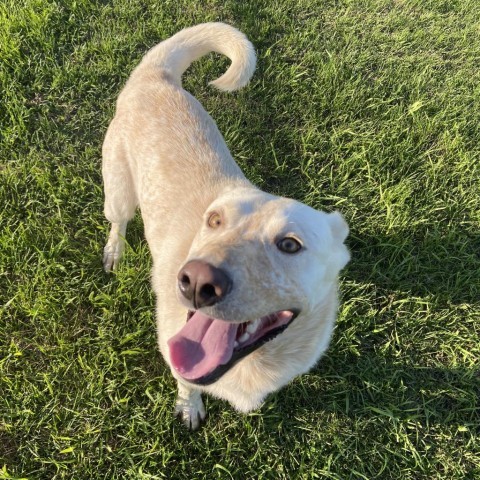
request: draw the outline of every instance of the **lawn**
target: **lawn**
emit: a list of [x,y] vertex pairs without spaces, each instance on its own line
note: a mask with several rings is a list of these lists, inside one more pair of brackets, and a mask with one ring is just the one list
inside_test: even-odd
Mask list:
[[[0,12],[0,478],[49,479],[381,479],[480,479],[480,3],[476,0],[206,0],[104,0],[2,0]],[[139,215],[130,226],[126,256],[115,275],[102,273],[101,256],[109,227],[102,214],[101,144],[120,89],[146,49],[186,26],[213,20],[227,21],[244,31],[256,46],[259,66],[249,87],[231,95],[207,87],[229,64],[225,59],[212,55],[193,65],[184,78],[185,87],[197,97],[217,122],[232,152],[249,179],[266,191],[291,197],[327,211],[339,209],[349,222],[352,260],[341,276],[342,305],[331,346],[316,368],[268,398],[259,411],[241,415],[224,402],[206,397],[208,416],[204,427],[191,434],[172,416],[176,387],[156,346],[153,296],[149,283],[150,259]]]

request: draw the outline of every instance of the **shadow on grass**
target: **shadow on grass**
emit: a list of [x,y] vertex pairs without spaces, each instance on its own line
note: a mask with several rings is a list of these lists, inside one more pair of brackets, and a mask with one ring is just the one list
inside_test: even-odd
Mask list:
[[352,260],[348,270],[348,276],[359,283],[368,282],[386,290],[407,292],[414,297],[432,296],[441,303],[452,304],[475,303],[480,295],[480,237],[458,230],[452,230],[446,234],[435,231],[436,225],[432,225],[432,233],[410,231],[390,236],[384,235],[356,238],[354,231],[351,237],[350,246],[352,253]]
[[[324,414],[332,413],[360,418],[371,417],[385,417],[394,422],[413,422],[422,426],[441,425],[448,425],[480,431],[478,423],[480,390],[480,371],[472,369],[458,368],[417,367],[395,362],[387,362],[382,358],[368,354],[362,357],[352,356],[341,360],[330,356],[324,357],[313,373],[300,378],[270,398],[276,412],[272,417],[278,417],[293,428],[299,425],[291,408],[293,404],[300,417],[305,417],[305,412]],[[269,427],[276,429],[273,419]]]

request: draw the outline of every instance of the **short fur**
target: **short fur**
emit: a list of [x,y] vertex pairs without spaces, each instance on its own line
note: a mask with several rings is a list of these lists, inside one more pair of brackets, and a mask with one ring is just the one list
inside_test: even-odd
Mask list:
[[[107,271],[115,268],[122,254],[127,223],[139,206],[153,260],[152,282],[157,301],[156,309],[159,347],[167,363],[171,366],[167,341],[181,329],[192,306],[179,293],[176,279],[180,269],[190,259],[201,259],[215,265],[221,264],[233,277],[234,287],[224,300],[213,306],[202,308],[203,313],[226,321],[245,322],[282,309],[298,309],[302,312],[284,332],[243,359],[213,384],[201,388],[186,381],[172,368],[179,390],[176,411],[190,428],[196,428],[206,415],[200,394],[204,391],[227,400],[238,410],[246,412],[258,407],[267,394],[280,388],[297,375],[311,368],[328,346],[337,310],[337,275],[350,258],[344,242],[349,229],[339,213],[325,214],[293,200],[273,196],[257,189],[244,176],[235,162],[214,122],[196,99],[181,87],[181,76],[191,62],[213,50],[228,56],[232,62],[227,72],[211,84],[222,90],[233,91],[247,84],[255,69],[255,55],[252,45],[240,31],[221,23],[207,23],[183,30],[151,49],[132,73],[118,99],[116,113],[108,129],[103,147],[103,172],[105,196],[105,214],[112,226],[104,254],[104,266]],[[298,237],[303,245],[302,251],[292,255],[279,251],[276,243],[281,236]],[[223,224],[217,229],[208,228],[206,221],[211,211],[220,212]]]

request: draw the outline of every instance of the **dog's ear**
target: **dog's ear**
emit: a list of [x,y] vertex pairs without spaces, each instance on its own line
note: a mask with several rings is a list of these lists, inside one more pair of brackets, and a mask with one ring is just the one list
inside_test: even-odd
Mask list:
[[340,270],[350,261],[350,254],[344,242],[349,232],[349,229],[347,223],[339,212],[335,211],[327,216],[334,240],[338,242],[335,249],[333,249],[332,260],[336,262],[337,268]]
[[334,238],[339,241],[344,242],[349,232],[349,228],[346,222],[343,217],[338,211],[334,211],[334,212],[328,215],[328,219]]

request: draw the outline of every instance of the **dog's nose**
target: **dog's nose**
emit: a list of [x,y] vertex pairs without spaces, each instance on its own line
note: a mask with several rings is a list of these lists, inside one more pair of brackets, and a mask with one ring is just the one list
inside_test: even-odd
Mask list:
[[180,291],[187,300],[192,301],[194,308],[199,308],[213,305],[222,299],[231,290],[232,282],[228,275],[221,269],[199,260],[193,260],[186,263],[179,273],[177,278]]

